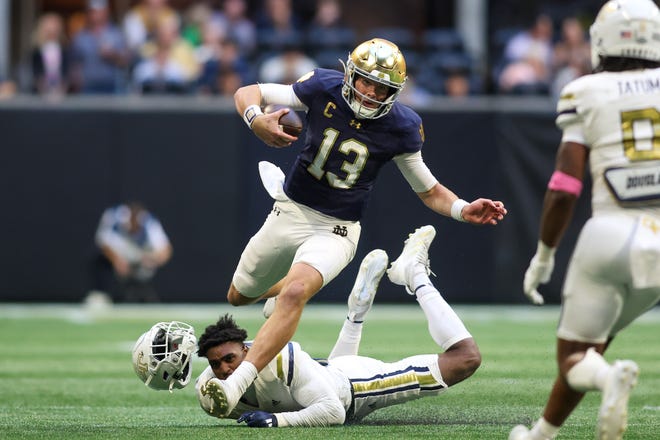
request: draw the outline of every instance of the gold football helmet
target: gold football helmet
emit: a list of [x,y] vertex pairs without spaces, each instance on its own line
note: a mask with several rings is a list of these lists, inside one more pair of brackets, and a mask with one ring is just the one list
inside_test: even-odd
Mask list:
[[[344,77],[342,89],[342,95],[344,99],[353,110],[357,118],[377,119],[387,114],[402,90],[407,79],[405,59],[397,46],[388,40],[375,38],[359,44],[349,56],[344,66]],[[385,101],[375,101],[359,93],[355,87],[356,74],[389,87],[389,93]],[[373,109],[362,104],[364,100],[373,102],[379,106]]]

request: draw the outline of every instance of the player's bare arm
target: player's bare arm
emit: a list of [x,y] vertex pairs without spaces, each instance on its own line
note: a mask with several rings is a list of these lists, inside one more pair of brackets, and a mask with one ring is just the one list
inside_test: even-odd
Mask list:
[[[541,223],[541,240],[549,247],[556,248],[561,240],[571,220],[574,208],[578,198],[577,194],[557,188],[553,190],[549,188],[546,193],[545,197]],[[559,176],[567,176],[582,182],[588,157],[588,149],[583,145],[573,142],[565,142],[560,145],[557,155],[555,172]]]

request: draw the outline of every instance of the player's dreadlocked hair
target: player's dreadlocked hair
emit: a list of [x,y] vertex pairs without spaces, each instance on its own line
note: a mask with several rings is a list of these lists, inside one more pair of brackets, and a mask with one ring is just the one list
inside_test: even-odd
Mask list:
[[646,69],[654,69],[660,67],[660,61],[647,60],[623,57],[613,57],[602,57],[599,66],[593,71],[597,73],[605,71],[618,72],[629,70]]
[[220,317],[216,324],[207,326],[204,332],[200,337],[198,341],[198,355],[205,358],[209,349],[227,342],[237,342],[242,344],[247,338],[247,331],[239,327],[230,314],[226,314]]

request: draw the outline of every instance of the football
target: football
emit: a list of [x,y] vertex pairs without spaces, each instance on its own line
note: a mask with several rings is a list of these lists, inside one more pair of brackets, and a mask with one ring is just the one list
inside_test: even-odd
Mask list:
[[[288,134],[292,136],[299,136],[301,133],[303,128],[303,124],[302,120],[298,114],[293,110],[289,108],[289,112],[280,117],[279,123],[283,131]],[[287,107],[283,105],[275,104],[268,104],[264,109],[264,113],[271,113]]]

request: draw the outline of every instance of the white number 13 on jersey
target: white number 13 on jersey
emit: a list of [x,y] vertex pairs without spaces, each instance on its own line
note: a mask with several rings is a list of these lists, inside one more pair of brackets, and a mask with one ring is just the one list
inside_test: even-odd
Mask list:
[[354,153],[355,155],[352,161],[344,160],[340,169],[346,173],[346,177],[342,179],[334,173],[327,171],[323,169],[339,134],[338,130],[331,128],[324,130],[324,138],[317,154],[312,163],[307,168],[308,172],[320,180],[325,176],[328,182],[332,187],[342,189],[349,189],[354,185],[365,166],[369,153],[366,145],[353,139],[349,139],[342,141],[337,150],[349,157]]

